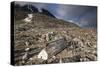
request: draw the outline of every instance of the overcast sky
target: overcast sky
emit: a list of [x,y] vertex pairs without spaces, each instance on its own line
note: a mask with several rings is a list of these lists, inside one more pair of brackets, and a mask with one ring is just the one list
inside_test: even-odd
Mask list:
[[50,12],[55,16],[60,19],[61,19],[75,23],[83,27],[89,27],[96,28],[97,26],[97,7],[95,6],[87,6],[73,5],[69,5],[65,4],[67,5],[59,4],[55,4],[41,3],[34,3],[20,2],[16,2],[20,4],[20,5],[31,4],[38,8],[39,11],[41,11],[41,8],[45,8],[46,9]]

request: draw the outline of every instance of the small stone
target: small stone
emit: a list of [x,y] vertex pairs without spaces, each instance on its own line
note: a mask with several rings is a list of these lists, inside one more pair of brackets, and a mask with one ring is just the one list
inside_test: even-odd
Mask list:
[[26,48],[25,51],[27,51],[31,48]]
[[29,46],[29,43],[27,42],[24,43],[26,44],[24,45]]
[[27,58],[27,55],[29,54],[25,53],[22,58],[23,59]]
[[62,59],[60,57],[59,63],[62,63]]
[[29,58],[29,60],[33,60],[33,58]]

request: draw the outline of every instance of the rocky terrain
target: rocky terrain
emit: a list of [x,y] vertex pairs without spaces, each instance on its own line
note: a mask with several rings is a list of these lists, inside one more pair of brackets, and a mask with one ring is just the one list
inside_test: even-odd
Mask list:
[[[15,14],[14,31],[14,53],[14,59],[15,65],[22,65],[39,64],[43,64],[60,63],[77,62],[92,61],[96,61],[97,59],[97,33],[96,29],[92,29],[82,28],[75,24],[65,21],[58,19],[52,16],[50,16],[46,14],[38,12],[32,13],[28,16],[27,12],[20,11],[16,13]],[[28,18],[29,20],[28,22],[27,19],[24,18]]]

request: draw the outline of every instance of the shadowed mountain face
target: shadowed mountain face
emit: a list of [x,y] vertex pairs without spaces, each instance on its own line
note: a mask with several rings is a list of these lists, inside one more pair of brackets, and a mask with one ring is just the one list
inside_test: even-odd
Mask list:
[[42,13],[55,18],[55,16],[51,14],[48,10],[44,9],[42,9]]
[[25,5],[21,6],[18,4],[17,4],[14,6],[15,10],[19,10],[27,12],[38,12],[38,9],[32,5]]
[[38,12],[38,9],[32,5],[25,5],[20,8],[24,11],[33,12]]
[[[28,18],[28,14],[33,14],[32,21],[32,22],[34,25],[35,26],[36,25],[38,27],[43,27],[47,28],[48,27],[52,28],[65,27],[79,27],[79,26],[73,23],[71,23],[67,21],[62,20],[55,18],[56,17],[52,15],[49,11],[45,9],[41,9],[42,11],[43,12],[39,12],[37,8],[32,5],[28,5],[20,6],[16,4],[15,7],[15,13],[14,11],[15,20],[22,20],[26,18],[27,16]],[[29,7],[30,6],[32,7]],[[32,9],[32,10],[31,11],[31,9]]]
[[[21,8],[20,10],[18,4],[15,9],[15,13],[14,17],[15,22],[14,23],[14,48],[15,56],[14,54],[15,60],[14,58],[15,65],[21,65],[38,64],[42,64],[59,63],[76,62],[93,61],[97,60],[97,40],[97,33],[95,29],[84,29],[73,23],[58,19],[53,16],[50,12],[45,9],[42,9],[42,12],[39,12],[37,8],[31,9],[35,11],[33,12],[29,9],[27,9],[27,6],[24,6],[24,8],[20,7]],[[40,51],[43,51],[47,54],[44,54],[49,56],[46,56],[46,60],[43,60],[41,57],[45,56],[43,55],[42,54],[39,59],[37,56],[42,52]]]
[[[14,6],[15,10],[15,17],[16,19],[20,19],[21,21],[22,17],[23,19],[25,18],[27,14],[32,13],[38,13],[36,12],[40,13],[38,10],[39,9],[34,6],[29,4],[30,5],[25,5],[21,6],[18,4],[17,4]],[[43,11],[41,13],[47,15],[48,16],[52,16],[50,17],[57,18],[47,10],[45,9],[40,9]],[[24,15],[22,16],[24,17],[21,16],[21,17],[18,15]]]
[[23,19],[27,17],[27,14],[34,13],[38,12],[38,9],[32,5],[26,5],[20,6],[19,4],[15,4],[17,5],[14,5],[14,12],[15,20],[19,20]]
[[65,21],[54,18],[50,16],[48,16],[42,13],[33,13],[32,23],[35,24],[33,25],[41,28],[56,28],[63,27],[61,28],[65,27],[69,28],[70,27],[74,27],[79,28],[79,26],[75,24]]

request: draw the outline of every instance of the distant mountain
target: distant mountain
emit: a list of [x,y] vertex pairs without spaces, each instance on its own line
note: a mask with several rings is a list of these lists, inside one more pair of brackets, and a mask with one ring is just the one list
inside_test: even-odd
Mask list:
[[14,12],[15,20],[19,20],[23,19],[27,17],[27,14],[34,13],[38,12],[38,9],[32,5],[26,5],[20,6],[19,4],[15,4],[17,5],[14,5]]
[[[48,13],[43,13],[45,12],[42,13],[38,12],[36,13],[32,13],[33,15],[32,22],[30,22],[34,25],[31,27],[35,27],[35,26],[39,28],[60,28],[58,27],[63,28],[68,27],[66,28],[73,27],[71,28],[75,27],[79,28],[79,26],[75,24],[68,21],[66,21],[59,19],[56,18],[52,15]],[[18,20],[16,21],[20,20],[19,21],[25,19],[27,16],[28,18],[28,12],[21,11],[17,11],[15,14],[15,20]]]
[[35,7],[35,6],[28,4],[21,6],[19,4],[15,4],[14,8],[16,9],[14,10],[19,10],[27,12],[38,12],[38,8]]
[[[28,15],[26,14],[33,13],[38,13],[36,12],[40,13],[41,12],[39,12],[38,8],[37,8],[33,5],[28,4],[21,6],[18,4],[17,3],[14,7],[14,12],[15,18],[20,20],[26,17]],[[54,18],[56,18],[54,15],[47,10],[43,8],[41,10],[43,11],[41,13],[44,14],[48,16],[50,16]],[[19,15],[23,15],[23,18],[22,16],[20,17]]]
[[33,12],[38,12],[38,10],[35,6],[31,5],[25,5],[20,8],[24,11]]

